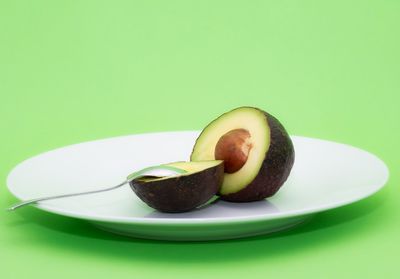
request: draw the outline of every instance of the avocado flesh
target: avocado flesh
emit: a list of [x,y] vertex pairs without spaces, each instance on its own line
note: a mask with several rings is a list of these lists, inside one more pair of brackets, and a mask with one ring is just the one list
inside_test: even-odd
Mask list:
[[223,161],[217,160],[202,162],[176,162],[165,165],[176,167],[187,171],[187,173],[161,178],[146,177],[134,180],[130,182],[130,186],[140,199],[151,207],[163,212],[168,212],[173,213],[189,211],[198,207],[206,203],[217,194],[220,189],[224,175]]
[[215,159],[215,149],[220,139],[230,131],[243,129],[247,131],[250,135],[251,148],[248,153],[247,160],[241,168],[233,173],[225,173],[223,184],[219,193],[224,200],[238,202],[244,202],[260,200],[275,194],[286,180],[294,163],[294,149],[291,139],[282,125],[276,118],[266,112],[256,108],[248,107],[242,107],[233,110],[222,115],[209,124],[202,132],[196,141],[191,156],[192,161],[212,160]]
[[175,162],[166,164],[164,165],[169,166],[181,169],[186,171],[187,173],[180,175],[188,175],[192,174],[196,172],[204,171],[206,169],[214,167],[220,165],[222,162],[222,160],[208,160],[210,161],[192,162],[183,162],[185,161]]
[[161,166],[168,166],[180,169],[185,171],[185,173],[179,174],[172,176],[156,178],[151,177],[147,177],[139,178],[139,180],[146,180],[147,182],[152,181],[160,181],[169,179],[174,178],[180,176],[186,176],[191,175],[195,173],[203,171],[209,168],[215,167],[223,163],[223,161],[221,160],[208,160],[210,161],[190,162],[181,161],[164,164]]
[[222,115],[207,126],[203,131],[197,140],[191,156],[192,161],[212,160],[215,159],[215,147],[219,139],[225,134],[232,130],[239,129],[246,129],[250,133],[253,146],[249,152],[248,159],[243,167],[235,173],[225,174],[224,181],[220,194],[225,195],[237,192],[251,182],[257,175],[261,167],[264,156],[268,149],[269,145],[269,128],[266,122],[264,114],[260,111],[249,108],[241,108]]

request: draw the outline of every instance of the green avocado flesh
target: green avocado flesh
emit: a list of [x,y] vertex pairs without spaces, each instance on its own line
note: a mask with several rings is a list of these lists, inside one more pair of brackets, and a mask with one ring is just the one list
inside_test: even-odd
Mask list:
[[130,183],[132,189],[142,201],[151,207],[163,212],[185,212],[196,208],[206,203],[217,194],[221,187],[224,175],[224,170],[223,161],[219,160],[210,160],[212,161],[192,162],[177,162],[166,164],[168,166],[184,170],[187,172],[185,173],[162,178],[146,177],[132,180]]
[[215,167],[223,163],[223,161],[221,160],[209,160],[211,161],[189,162],[182,161],[176,162],[174,162],[162,165],[160,166],[165,166],[183,170],[183,172],[179,174],[172,176],[164,177],[160,178],[146,177],[141,178],[138,180],[144,180],[148,182],[151,181],[160,181],[178,177],[179,176],[188,176],[193,174],[199,172],[203,171],[209,168]]
[[213,121],[205,128],[197,139],[191,155],[191,161],[224,160],[225,171],[223,184],[219,193],[222,199],[238,202],[243,202],[259,200],[274,194],[287,179],[294,161],[294,149],[291,139],[282,125],[276,118],[266,112],[256,108],[248,107],[240,107],[224,114]]

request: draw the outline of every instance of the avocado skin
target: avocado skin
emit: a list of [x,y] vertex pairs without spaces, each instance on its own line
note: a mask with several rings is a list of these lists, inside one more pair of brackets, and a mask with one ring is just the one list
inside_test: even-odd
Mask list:
[[271,196],[277,192],[287,179],[294,163],[295,155],[293,144],[287,132],[281,123],[274,117],[265,111],[264,111],[263,112],[270,128],[270,145],[258,174],[250,184],[238,192],[220,196],[221,199],[232,202],[248,202],[261,200]]
[[130,182],[131,189],[135,192],[137,196],[149,206],[162,212],[176,213],[189,211],[209,201],[219,191],[223,181],[224,173],[223,161],[221,164],[193,174],[174,177],[160,181],[151,181],[145,182],[141,180],[134,180]]

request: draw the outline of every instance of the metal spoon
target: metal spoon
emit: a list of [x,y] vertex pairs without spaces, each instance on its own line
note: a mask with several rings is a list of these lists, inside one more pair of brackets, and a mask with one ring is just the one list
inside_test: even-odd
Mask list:
[[110,187],[102,189],[83,192],[66,194],[45,197],[32,199],[20,202],[6,209],[9,211],[12,211],[19,208],[27,205],[34,204],[41,201],[56,199],[68,197],[98,193],[113,190],[118,188],[128,183],[137,178],[146,176],[157,177],[165,177],[177,175],[186,173],[186,171],[175,167],[162,165],[156,166],[149,167],[133,173],[128,176],[126,180],[117,185]]

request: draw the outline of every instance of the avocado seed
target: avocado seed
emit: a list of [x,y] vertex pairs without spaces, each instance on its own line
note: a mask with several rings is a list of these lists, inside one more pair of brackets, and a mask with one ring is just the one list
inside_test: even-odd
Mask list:
[[217,143],[215,149],[215,160],[224,160],[224,165],[225,173],[234,173],[243,167],[246,162],[248,158],[249,153],[252,147],[250,139],[251,136],[248,130],[242,129],[235,129],[228,132],[221,137]]

